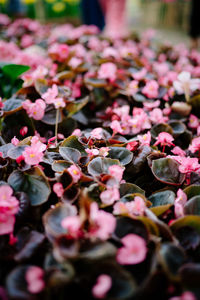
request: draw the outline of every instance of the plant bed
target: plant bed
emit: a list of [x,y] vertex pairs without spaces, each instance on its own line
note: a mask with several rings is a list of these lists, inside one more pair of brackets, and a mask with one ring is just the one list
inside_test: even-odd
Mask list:
[[157,299],[199,299],[200,245],[200,165],[199,161],[200,139],[199,105],[200,101],[200,54],[181,45],[173,46],[164,43],[157,47],[152,43],[153,33],[150,29],[140,37],[135,34],[124,40],[110,40],[99,35],[96,27],[63,25],[59,26],[41,25],[36,21],[23,19],[12,22],[6,16],[0,15],[0,90],[1,102],[0,171],[0,291],[2,298],[15,299],[81,299],[146,299],[151,296]]

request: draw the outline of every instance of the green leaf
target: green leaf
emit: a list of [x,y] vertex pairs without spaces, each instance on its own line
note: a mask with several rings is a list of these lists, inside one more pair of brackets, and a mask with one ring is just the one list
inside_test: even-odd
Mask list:
[[[44,116],[42,120],[41,121],[46,124],[51,125],[55,125],[56,123],[56,111],[57,111],[54,106],[55,105],[48,105],[46,108]],[[58,123],[60,123],[61,122],[63,117],[62,116],[61,112],[59,109]]]
[[80,158],[81,158],[81,153],[76,149],[69,147],[59,147],[59,152],[60,154],[65,160],[70,162],[73,163],[77,164],[78,163]]
[[153,138],[155,139],[159,134],[159,133],[164,132],[166,132],[170,134],[173,134],[173,130],[171,126],[165,123],[160,123],[155,125],[151,128],[151,130],[150,131]]
[[187,187],[183,190],[184,192],[185,193],[186,193],[188,199],[189,199],[195,196],[200,195],[200,185],[191,185]]
[[188,201],[187,201],[184,207],[184,213],[187,215],[200,215],[200,195],[198,195],[193,197]]
[[154,207],[159,206],[170,204],[174,204],[175,198],[175,193],[173,191],[169,190],[165,190],[165,191],[158,192],[151,195],[148,199],[152,202],[152,206]]
[[17,170],[11,173],[11,174],[8,179],[8,183],[11,185],[15,192],[20,192],[22,191],[26,193],[29,197],[32,206],[37,206],[42,204],[48,201],[49,196],[51,192],[51,189],[47,180],[44,174],[39,167],[34,167],[26,172],[22,172]]
[[67,104],[66,105],[66,109],[68,113],[67,117],[69,118],[73,115],[79,111],[88,103],[89,99],[88,95],[87,97],[84,98],[80,100],[76,100]]
[[3,111],[6,112],[12,113],[16,112],[16,110],[20,109],[22,106],[23,101],[21,99],[11,98],[7,100],[4,103]]
[[157,180],[158,180],[166,184],[178,186],[182,184],[184,182],[185,178],[185,174],[180,173],[179,170],[179,163],[174,160],[170,158],[162,158],[160,159],[154,160],[152,163],[152,171]]
[[144,195],[145,195],[145,191],[143,190],[138,186],[134,184],[130,183],[122,183],[121,185],[120,183],[120,187],[119,189],[120,193],[120,197],[123,197],[127,195],[132,194],[138,193]]
[[195,229],[200,233],[200,216],[194,215],[189,215],[178,219],[178,220],[172,222],[170,226],[171,230],[173,231],[185,226],[189,226]]
[[133,157],[133,153],[127,149],[122,147],[108,147],[110,148],[109,153],[109,157],[113,159],[118,159],[122,165],[126,165],[131,162],[131,161]]
[[85,149],[81,143],[79,142],[77,136],[72,135],[68,137],[69,138],[64,139],[60,145],[60,147],[70,147],[78,150],[82,153],[85,153]]
[[120,165],[120,164],[119,160],[115,159],[108,158],[96,157],[98,158],[94,158],[88,165],[88,173],[92,175],[93,176],[98,176],[102,174],[108,174],[108,170],[110,166],[115,165]]
[[11,78],[12,81],[14,81],[21,75],[25,72],[29,70],[30,68],[29,66],[23,65],[11,64],[9,64],[2,67],[2,69],[3,73],[7,76]]

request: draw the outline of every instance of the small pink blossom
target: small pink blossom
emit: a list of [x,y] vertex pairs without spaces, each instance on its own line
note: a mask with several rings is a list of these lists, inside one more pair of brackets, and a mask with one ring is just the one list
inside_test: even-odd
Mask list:
[[119,121],[115,120],[111,122],[110,127],[113,131],[113,135],[117,134],[118,133],[122,134],[123,132],[123,130],[121,126]]
[[189,127],[193,129],[196,129],[199,125],[199,120],[195,115],[191,114],[189,118],[188,128]]
[[151,134],[149,130],[146,134],[142,135],[138,135],[137,137],[140,143],[140,145],[143,145],[141,146],[145,145],[149,146],[151,142]]
[[52,58],[54,60],[61,62],[63,62],[68,58],[69,54],[69,46],[65,44],[60,44],[54,43],[49,49],[48,54],[49,52],[49,54]]
[[19,140],[15,137],[17,136],[14,136],[11,141],[11,143],[15,146],[17,146],[19,144]]
[[75,129],[72,133],[71,135],[76,135],[74,136],[80,137],[81,135],[82,134],[80,129]]
[[66,104],[65,103],[64,99],[60,97],[56,97],[58,98],[55,98],[53,103],[56,109],[63,107],[65,107]]
[[171,151],[172,153],[179,156],[184,156],[182,157],[186,156],[186,155],[185,151],[180,148],[181,147],[175,146]]
[[110,148],[108,147],[101,147],[99,150],[99,155],[105,157],[109,154],[109,152]]
[[109,167],[108,170],[109,174],[112,176],[119,182],[121,181],[123,176],[124,168],[118,165],[113,165]]
[[157,98],[158,96],[158,92],[159,86],[157,82],[154,80],[152,80],[148,82],[147,83],[143,89],[142,88],[142,93],[149,98]]
[[198,138],[194,138],[192,141],[192,144],[190,145],[188,149],[193,153],[194,153],[198,151],[200,151],[200,137],[196,137]]
[[2,102],[2,98],[0,96],[0,108],[1,110],[4,106],[4,103]]
[[172,297],[168,300],[197,300],[197,299],[193,293],[189,291],[185,291],[184,294],[183,292],[181,296],[178,296]]
[[47,104],[51,104],[55,101],[54,100],[58,95],[58,88],[56,84],[53,84],[52,88],[48,88],[48,89],[43,95],[42,93],[42,98],[45,100]]
[[134,199],[134,201],[127,202],[123,202],[119,201],[116,203],[115,202],[113,213],[118,215],[121,214],[129,214],[133,216],[140,216],[144,215],[145,207],[146,209],[145,203],[142,197],[136,196]]
[[178,76],[177,81],[176,79],[173,83],[173,85],[178,94],[182,94],[185,93],[186,99],[188,101],[191,92],[197,90],[200,86],[200,79],[191,79],[191,75],[189,72],[183,71]]
[[144,68],[141,69],[141,70],[134,73],[132,73],[132,77],[136,80],[143,80],[141,79],[145,78],[146,74],[147,74],[147,70]]
[[28,127],[26,126],[25,126],[21,128],[20,131],[20,135],[25,136],[26,135],[28,131]]
[[123,265],[136,264],[141,263],[146,257],[147,251],[146,244],[145,240],[141,237],[135,234],[129,234],[124,237],[121,240],[123,247],[119,248],[117,252],[117,256],[116,258],[118,263]]
[[200,166],[198,162],[198,158],[185,157],[181,157],[179,169],[180,172],[186,174],[191,174],[189,173],[194,172],[198,170],[199,170]]
[[136,150],[138,146],[138,142],[136,141],[131,141],[133,142],[129,142],[126,147],[126,149],[131,150],[129,151],[133,151]]
[[58,197],[62,197],[62,196],[64,192],[63,185],[62,184],[57,182],[57,184],[56,182],[53,186],[53,190],[56,194]]
[[115,64],[110,62],[106,63],[104,63],[101,65],[99,70],[98,71],[98,77],[101,79],[109,79],[110,81],[114,81],[116,78],[117,68]]
[[74,69],[76,69],[81,63],[82,65],[83,60],[82,62],[82,59],[76,57],[72,57],[68,63],[68,65]]
[[31,146],[26,147],[22,154],[26,163],[30,165],[35,165],[39,164],[42,160],[44,155],[43,151],[47,150],[46,149],[46,145],[40,142],[38,137],[36,136],[34,136],[31,141]]
[[67,216],[69,217],[64,218],[61,223],[62,227],[67,230],[67,234],[72,237],[74,238],[78,238],[80,236],[81,222],[80,217],[78,216]]
[[91,138],[99,139],[102,139],[103,137],[103,129],[100,127],[94,129],[90,132]]
[[156,146],[160,144],[163,147],[167,146],[171,147],[169,146],[173,146],[175,145],[171,142],[175,140],[174,139],[171,134],[170,134],[166,132],[161,132],[156,138],[157,142],[156,140],[156,143],[153,145]]
[[93,236],[102,240],[107,240],[114,231],[116,226],[116,221],[115,217],[111,214],[102,210],[99,210],[96,202],[93,202],[90,207],[90,217],[91,225],[89,230],[89,234],[91,237]]
[[24,101],[22,104],[22,106],[26,111],[29,116],[36,120],[41,120],[43,118],[45,111],[46,106],[45,102],[41,99],[37,99],[34,103],[29,100]]
[[149,117],[152,123],[155,124],[164,123],[168,121],[168,117],[163,115],[163,111],[159,108],[157,108],[153,109],[149,114]]
[[114,188],[109,188],[106,190],[102,192],[101,191],[100,198],[103,204],[110,205],[111,205],[116,201],[120,199],[120,195],[119,190],[117,187],[112,187]]
[[99,155],[99,150],[97,149],[92,149],[89,148],[85,149],[85,152],[89,154],[88,155],[92,157],[92,156],[96,156]]
[[67,169],[68,173],[69,172],[73,179],[74,183],[77,183],[81,177],[82,175],[81,171],[80,170],[76,165],[73,165],[68,168]]
[[134,80],[130,82],[128,86],[127,91],[128,95],[134,96],[138,91],[139,90],[138,81]]
[[187,196],[180,188],[177,193],[177,198],[175,200],[174,206],[174,210],[176,218],[183,217],[184,215],[184,205],[186,204],[187,200]]
[[160,103],[160,100],[155,100],[157,101],[149,102],[144,102],[143,105],[146,110],[150,111],[155,108],[159,107]]
[[112,285],[112,280],[110,276],[105,274],[101,274],[97,279],[95,284],[92,289],[92,294],[95,298],[100,299],[101,299],[105,298]]
[[35,294],[39,293],[44,289],[45,285],[43,277],[44,277],[44,272],[41,268],[36,266],[31,266],[33,267],[29,267],[25,275],[25,278],[27,282],[28,286],[28,291],[33,294]]

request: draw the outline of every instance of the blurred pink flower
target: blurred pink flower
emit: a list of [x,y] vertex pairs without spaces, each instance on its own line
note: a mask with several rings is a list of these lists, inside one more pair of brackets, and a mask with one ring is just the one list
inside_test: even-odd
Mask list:
[[140,145],[143,145],[141,146],[145,145],[149,146],[151,142],[151,134],[149,130],[146,134],[142,135],[138,135],[137,137],[140,143]]
[[146,207],[143,198],[136,196],[134,199],[134,201],[127,202],[123,202],[119,201],[120,202],[115,203],[113,213],[118,215],[119,214],[129,214],[135,216],[140,216],[144,215],[144,211]]
[[93,129],[90,133],[91,138],[100,139],[104,138],[103,137],[103,129],[100,127]]
[[134,80],[130,82],[127,88],[127,91],[128,95],[133,96],[137,93],[139,89],[138,82],[139,81]]
[[158,96],[158,91],[159,87],[158,83],[154,80],[151,80],[147,82],[145,86],[142,90],[142,93],[149,98],[157,98]]
[[114,231],[116,226],[116,221],[115,217],[111,214],[102,210],[99,210],[96,202],[92,202],[90,208],[90,220],[91,224],[89,230],[89,235],[94,237],[99,238],[102,240],[107,240]]
[[36,120],[41,120],[43,118],[45,111],[46,106],[45,102],[41,99],[37,99],[34,103],[29,100],[24,101],[22,104],[22,106],[26,111],[29,117],[31,117]]
[[111,205],[116,201],[120,199],[120,195],[119,190],[117,187],[112,187],[114,188],[109,188],[106,190],[102,192],[101,191],[100,198],[103,204],[110,205]]
[[104,63],[101,65],[99,70],[98,71],[98,77],[101,79],[109,79],[110,81],[114,81],[116,78],[117,68],[115,64],[110,62],[106,63]]
[[20,135],[25,136],[26,135],[28,131],[28,127],[26,126],[25,126],[21,128],[20,131]]
[[157,141],[155,142],[154,146],[156,146],[160,144],[163,148],[163,153],[164,151],[164,147],[166,146],[171,147],[169,146],[173,146],[175,145],[171,142],[175,140],[174,139],[171,134],[170,134],[166,132],[161,132],[156,138]]
[[189,127],[195,129],[199,126],[199,120],[195,115],[191,114],[189,118],[188,128]]
[[36,165],[40,163],[41,162],[44,155],[43,151],[47,150],[46,149],[46,145],[40,142],[38,137],[36,136],[34,136],[31,141],[31,146],[26,147],[22,154],[26,163],[30,165]]
[[56,182],[53,186],[53,190],[56,194],[58,197],[62,197],[64,191],[63,186],[62,184],[57,182],[57,184]]
[[145,240],[141,237],[135,234],[129,234],[124,237],[121,240],[123,247],[119,248],[117,252],[117,256],[116,258],[118,263],[123,265],[136,264],[141,263],[146,257],[147,251],[146,244]]
[[30,266],[26,272],[25,277],[25,278],[27,282],[28,286],[28,291],[33,294],[35,294],[39,293],[44,289],[45,285],[43,277],[44,277],[44,271],[39,267],[35,266]]
[[92,289],[92,294],[95,298],[100,299],[101,299],[105,298],[112,285],[112,280],[110,276],[105,274],[101,274],[97,279],[95,284]]
[[63,62],[68,58],[69,54],[69,46],[65,44],[59,44],[55,43],[51,46],[50,47],[48,51],[49,55],[53,58],[51,59],[61,62]]
[[198,162],[198,158],[185,157],[181,157],[181,160],[179,161],[181,165],[179,167],[179,171],[182,173],[187,174],[191,174],[189,173],[194,172],[200,169],[200,164]]
[[193,153],[194,153],[198,151],[200,151],[200,137],[196,137],[198,138],[194,138],[192,141],[192,144],[190,145],[188,149]]
[[92,156],[96,156],[99,155],[99,150],[97,149],[92,149],[89,148],[85,149],[85,152],[89,154],[88,155],[92,157]]
[[189,291],[186,291],[181,294],[183,295],[172,297],[168,300],[197,300],[197,299],[193,293]]
[[78,238],[80,236],[81,222],[80,217],[78,216],[67,216],[69,217],[64,218],[61,223],[62,227],[67,230],[67,234],[72,237],[74,238]]
[[121,126],[119,121],[115,120],[111,122],[110,127],[113,131],[113,135],[117,134],[118,133],[122,134],[123,132],[123,130]]
[[82,175],[81,171],[80,170],[76,165],[73,165],[68,168],[67,169],[68,173],[69,172],[73,179],[74,183],[77,183],[81,177]]
[[172,153],[179,156],[184,156],[182,157],[186,156],[186,155],[185,151],[180,148],[181,147],[175,146],[171,151]]
[[124,169],[124,167],[117,165],[113,165],[109,167],[108,170],[109,174],[112,176],[119,182],[122,180]]
[[177,192],[177,198],[175,200],[174,206],[174,210],[176,218],[178,218],[184,216],[184,205],[186,204],[187,200],[187,195],[181,190],[183,189],[179,189]]
[[42,93],[42,97],[46,102],[47,104],[51,104],[55,101],[54,100],[58,95],[58,88],[56,84],[52,84],[54,85],[52,87],[47,89],[47,90],[43,95]]
[[17,136],[14,136],[11,141],[11,143],[15,146],[17,146],[19,144],[19,140],[15,137]]

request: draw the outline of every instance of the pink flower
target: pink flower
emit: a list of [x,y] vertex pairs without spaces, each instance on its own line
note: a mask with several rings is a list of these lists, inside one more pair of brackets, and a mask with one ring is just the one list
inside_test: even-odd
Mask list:
[[90,217],[91,225],[89,230],[89,234],[91,237],[93,236],[102,240],[107,240],[114,231],[116,226],[116,221],[115,217],[111,214],[102,210],[99,210],[96,202],[93,202],[90,207]]
[[138,142],[136,141],[131,141],[133,142],[129,142],[126,147],[126,149],[131,150],[129,151],[133,151],[136,150],[138,146]]
[[48,89],[43,95],[42,93],[42,97],[46,102],[48,104],[52,104],[57,96],[58,96],[58,88],[56,84],[53,84],[52,88],[48,88]]
[[118,133],[122,134],[123,132],[123,130],[121,126],[119,121],[115,120],[111,122],[110,127],[113,131],[113,135],[117,134]]
[[113,165],[109,167],[108,170],[110,175],[112,176],[119,182],[121,181],[123,176],[124,168],[118,165]]
[[14,215],[18,212],[19,206],[19,201],[15,198],[17,197],[11,196],[13,195],[13,191],[11,187],[7,185],[3,185],[1,186],[0,187],[0,235],[8,234],[13,232],[14,228],[15,221],[15,217]]
[[172,142],[174,139],[171,134],[170,134],[166,132],[161,132],[156,138],[157,142],[156,140],[156,143],[153,145],[156,146],[160,144],[163,148],[166,146],[174,146],[174,144]]
[[33,103],[29,100],[24,101],[22,104],[22,106],[26,111],[29,116],[36,120],[41,120],[43,118],[45,111],[46,106],[45,102],[41,99],[38,99]]
[[185,291],[184,294],[183,292],[181,296],[178,296],[172,297],[168,300],[197,300],[197,299],[193,293],[189,291]]
[[35,294],[39,293],[44,289],[45,285],[43,278],[44,276],[44,272],[41,268],[36,266],[31,266],[33,267],[29,267],[25,275],[25,278],[27,282],[28,286],[28,291],[33,294]]
[[172,153],[179,156],[184,156],[182,157],[186,156],[186,155],[185,151],[180,148],[180,147],[177,146],[175,147],[171,150]]
[[74,69],[76,69],[81,63],[82,65],[83,60],[82,62],[82,59],[76,57],[72,57],[68,63],[68,65]]
[[65,44],[59,44],[55,43],[50,47],[48,52],[50,56],[51,56],[53,60],[56,60],[60,62],[63,62],[68,58],[69,54],[69,46]]
[[102,139],[103,137],[103,129],[100,127],[94,129],[90,132],[91,138],[99,139]]
[[108,62],[109,63],[105,63],[101,65],[99,70],[98,71],[98,77],[101,79],[109,79],[110,81],[114,81],[116,78],[117,67],[116,66],[114,63]]
[[67,216],[69,217],[64,218],[61,223],[62,227],[67,230],[67,234],[72,237],[74,238],[78,238],[80,236],[81,222],[80,217],[78,216]]
[[193,153],[194,153],[198,151],[200,151],[200,137],[196,137],[198,138],[194,138],[192,141],[192,144],[190,145],[188,149]]
[[145,145],[149,146],[151,141],[151,134],[149,130],[146,134],[142,135],[138,135],[137,137],[140,143],[140,145]]
[[195,115],[191,114],[189,118],[188,128],[189,127],[193,129],[196,129],[199,125],[199,120]]
[[20,131],[20,135],[25,136],[26,135],[28,131],[28,127],[26,126],[25,126],[21,128]]
[[143,105],[146,110],[150,111],[155,108],[159,107],[160,103],[160,100],[157,100],[152,102],[147,101],[149,102],[144,102]]
[[128,95],[134,96],[138,91],[139,89],[138,85],[138,81],[134,80],[130,82],[128,86],[127,91]]
[[177,198],[175,200],[174,209],[176,218],[178,218],[184,216],[184,205],[186,204],[187,200],[187,196],[180,188],[177,193]]
[[105,157],[109,154],[109,152],[110,148],[108,147],[101,147],[99,150],[99,155]]
[[113,213],[118,215],[119,214],[129,214],[133,216],[140,216],[144,215],[145,207],[146,209],[145,203],[142,197],[136,196],[134,199],[134,201],[126,202],[122,202],[120,201],[115,204],[114,207]]
[[81,171],[80,170],[76,165],[73,165],[68,168],[67,169],[68,173],[69,172],[73,179],[74,183],[77,183],[81,177],[82,175]]
[[100,274],[102,275],[98,276],[96,283],[93,287],[92,290],[92,294],[95,298],[100,299],[105,298],[112,285],[112,280],[110,276],[105,274]]
[[146,244],[145,240],[141,237],[135,234],[129,234],[124,237],[121,240],[123,247],[118,249],[116,258],[118,263],[125,265],[133,264],[137,264],[142,262],[146,257],[147,251]]
[[182,173],[187,174],[191,174],[189,173],[194,172],[198,170],[199,170],[200,166],[198,162],[198,158],[183,157],[182,156],[180,161],[179,161],[181,165],[179,167],[179,171]]
[[99,154],[99,150],[97,149],[91,149],[87,148],[86,150],[85,148],[85,152],[89,154],[88,155],[92,157],[93,156],[97,156]]
[[64,192],[63,185],[60,183],[55,183],[53,186],[53,190],[56,194],[58,197],[62,197],[62,196]]
[[102,192],[101,191],[100,198],[102,202],[103,203],[107,205],[111,205],[116,201],[120,199],[120,196],[119,189],[115,187],[111,188],[109,188],[106,190]]
[[61,107],[65,107],[66,104],[65,103],[64,99],[60,97],[56,97],[58,98],[55,98],[53,103],[56,109],[60,108]]
[[147,72],[148,71],[144,68],[143,67],[140,71],[133,73],[132,72],[132,77],[136,80],[141,80],[146,76]]
[[4,106],[4,103],[2,102],[2,98],[0,96],[0,108],[1,110]]
[[147,83],[143,89],[142,88],[142,93],[149,98],[157,98],[158,96],[158,92],[159,86],[157,82],[154,80],[152,80],[148,82]]
[[26,163],[30,165],[36,165],[40,163],[41,162],[44,155],[43,151],[47,150],[46,149],[46,145],[40,142],[38,137],[36,136],[34,136],[31,141],[31,146],[26,147],[22,154]]
[[156,108],[152,110],[149,114],[150,119],[153,124],[155,124],[164,123],[168,121],[168,117],[167,116],[163,116],[163,112],[160,108]]
[[11,143],[15,146],[17,146],[19,144],[19,140],[15,137],[17,136],[14,136],[11,141]]
[[81,135],[82,134],[80,129],[75,129],[72,133],[71,135],[74,135],[80,137]]

